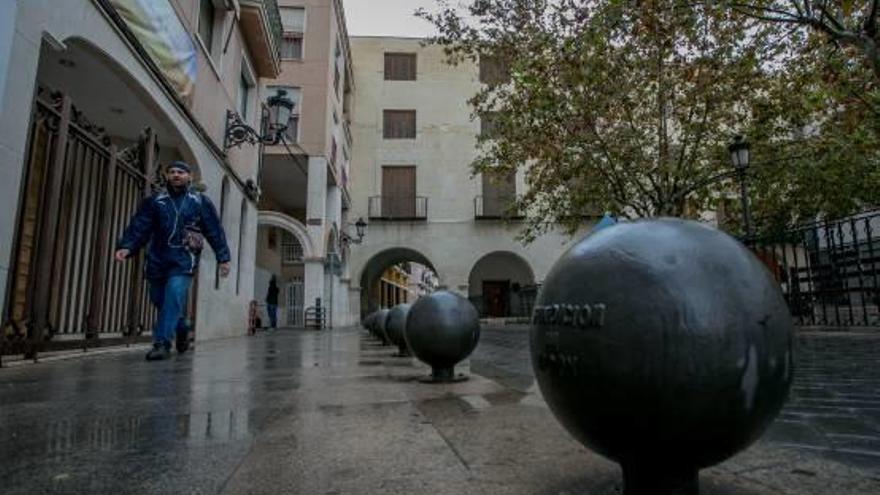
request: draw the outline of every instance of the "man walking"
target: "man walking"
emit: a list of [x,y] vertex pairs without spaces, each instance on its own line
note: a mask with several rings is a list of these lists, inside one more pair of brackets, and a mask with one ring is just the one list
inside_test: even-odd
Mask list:
[[173,161],[166,168],[167,189],[144,200],[117,244],[115,260],[122,261],[132,256],[149,242],[145,270],[151,300],[159,312],[153,331],[153,349],[146,355],[146,360],[161,360],[170,357],[171,341],[176,332],[175,342],[178,353],[184,353],[189,348],[188,327],[183,321],[188,292],[198,265],[204,238],[215,252],[221,276],[226,277],[229,272],[230,253],[222,226],[214,206],[206,196],[191,189],[190,166],[181,161]]

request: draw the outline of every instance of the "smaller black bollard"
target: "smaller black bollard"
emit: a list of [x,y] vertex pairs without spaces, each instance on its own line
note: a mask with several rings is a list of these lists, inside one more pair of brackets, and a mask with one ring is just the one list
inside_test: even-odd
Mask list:
[[397,357],[411,357],[412,355],[405,339],[405,330],[408,313],[411,307],[409,304],[400,304],[390,309],[386,323],[386,329],[392,344],[398,347],[398,352]]
[[466,380],[467,376],[454,374],[454,366],[469,356],[478,343],[480,333],[479,316],[475,307],[465,298],[449,291],[441,290],[419,299],[410,308],[406,321],[404,336],[407,344],[416,357],[432,367],[432,375],[421,381],[428,383],[446,383]]
[[389,309],[382,309],[377,312],[376,318],[374,324],[375,332],[377,336],[383,343],[383,345],[390,345],[391,343],[387,331],[386,327],[387,321],[387,317],[390,311]]

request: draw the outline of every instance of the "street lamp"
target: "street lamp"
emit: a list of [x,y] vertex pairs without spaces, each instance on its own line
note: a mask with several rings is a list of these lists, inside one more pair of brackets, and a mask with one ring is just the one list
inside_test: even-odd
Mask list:
[[365,235],[367,224],[361,216],[354,225],[356,229],[357,239],[353,238],[345,232],[342,232],[342,241],[348,244],[361,244]]
[[224,135],[224,151],[233,147],[237,147],[246,142],[253,144],[276,144],[280,134],[284,132],[288,126],[294,106],[293,101],[288,97],[286,90],[278,90],[276,94],[267,99],[268,112],[263,117],[262,127],[267,130],[266,134],[262,135],[243,121],[238,113],[227,110],[226,115],[226,125]]
[[750,163],[750,144],[744,140],[742,136],[736,135],[733,142],[728,147],[732,163],[739,177],[741,188],[741,199],[743,211],[743,219],[746,236],[750,241],[754,234],[749,200],[748,195],[747,173]]

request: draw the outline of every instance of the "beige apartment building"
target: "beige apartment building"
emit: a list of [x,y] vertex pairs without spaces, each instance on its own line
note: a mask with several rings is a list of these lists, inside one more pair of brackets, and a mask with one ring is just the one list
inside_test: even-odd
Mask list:
[[382,37],[351,37],[356,93],[353,115],[354,154],[353,165],[352,218],[363,217],[369,220],[369,232],[362,245],[352,252],[352,286],[361,292],[351,298],[361,314],[378,308],[382,301],[375,284],[389,266],[410,260],[432,268],[439,278],[439,285],[469,297],[486,317],[520,315],[529,313],[528,302],[554,262],[573,242],[569,237],[552,232],[525,246],[516,240],[519,215],[509,208],[516,195],[525,189],[522,173],[495,181],[471,174],[470,165],[477,154],[477,136],[482,132],[491,132],[491,122],[472,118],[467,101],[484,82],[500,75],[489,63],[480,68],[472,64],[448,65],[440,47],[422,45],[422,39]]
[[220,212],[232,254],[232,273],[227,279],[218,278],[213,252],[206,248],[189,307],[199,339],[238,335],[246,332],[248,303],[253,298],[260,146],[226,147],[227,115],[238,115],[243,122],[259,130],[261,119],[261,78],[276,78],[281,66],[279,55],[281,29],[275,0],[5,0],[0,3],[0,225],[0,299],[3,305],[2,341],[5,352],[32,354],[46,348],[126,341],[149,335],[155,315],[147,299],[140,259],[135,262],[111,263],[113,244],[141,200],[157,182],[157,173],[170,159],[183,159],[193,166],[196,181]]
[[283,91],[295,101],[294,116],[281,144],[266,147],[263,156],[255,285],[254,290],[259,300],[264,300],[270,279],[274,276],[282,289],[279,304],[279,325],[302,326],[306,310],[319,304],[325,309],[327,326],[349,325],[355,320],[349,304],[349,252],[352,238],[348,231],[351,196],[350,187],[352,144],[350,125],[353,90],[352,61],[342,2],[338,0],[278,0],[283,30],[281,45],[281,75],[260,79],[267,97]]

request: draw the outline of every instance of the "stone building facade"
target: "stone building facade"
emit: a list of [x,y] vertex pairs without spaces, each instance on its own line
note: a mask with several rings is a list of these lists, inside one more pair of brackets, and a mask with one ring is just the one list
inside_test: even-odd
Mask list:
[[572,244],[572,239],[554,231],[525,246],[515,239],[519,226],[517,213],[508,211],[509,202],[526,187],[521,173],[498,182],[471,175],[470,165],[477,154],[477,135],[489,124],[473,118],[466,100],[477,92],[481,83],[480,68],[472,64],[447,65],[441,48],[422,45],[422,39],[381,37],[351,37],[356,93],[353,115],[354,158],[352,164],[352,218],[362,217],[369,220],[368,234],[351,256],[352,312],[365,313],[379,306],[379,297],[371,288],[387,267],[405,261],[418,262],[436,271],[440,285],[469,297],[485,316],[512,316],[528,310],[523,307],[536,284],[540,284],[553,263]]
[[266,97],[283,90],[295,101],[294,119],[280,144],[266,147],[263,158],[255,285],[255,293],[258,299],[264,296],[271,276],[275,276],[282,290],[280,305],[281,322],[291,326],[302,326],[306,309],[319,304],[326,309],[328,326],[350,325],[354,320],[349,308],[348,243],[348,212],[351,202],[349,186],[352,139],[350,125],[353,85],[351,57],[343,7],[341,0],[279,0],[283,31],[281,49],[281,74],[261,81]]

